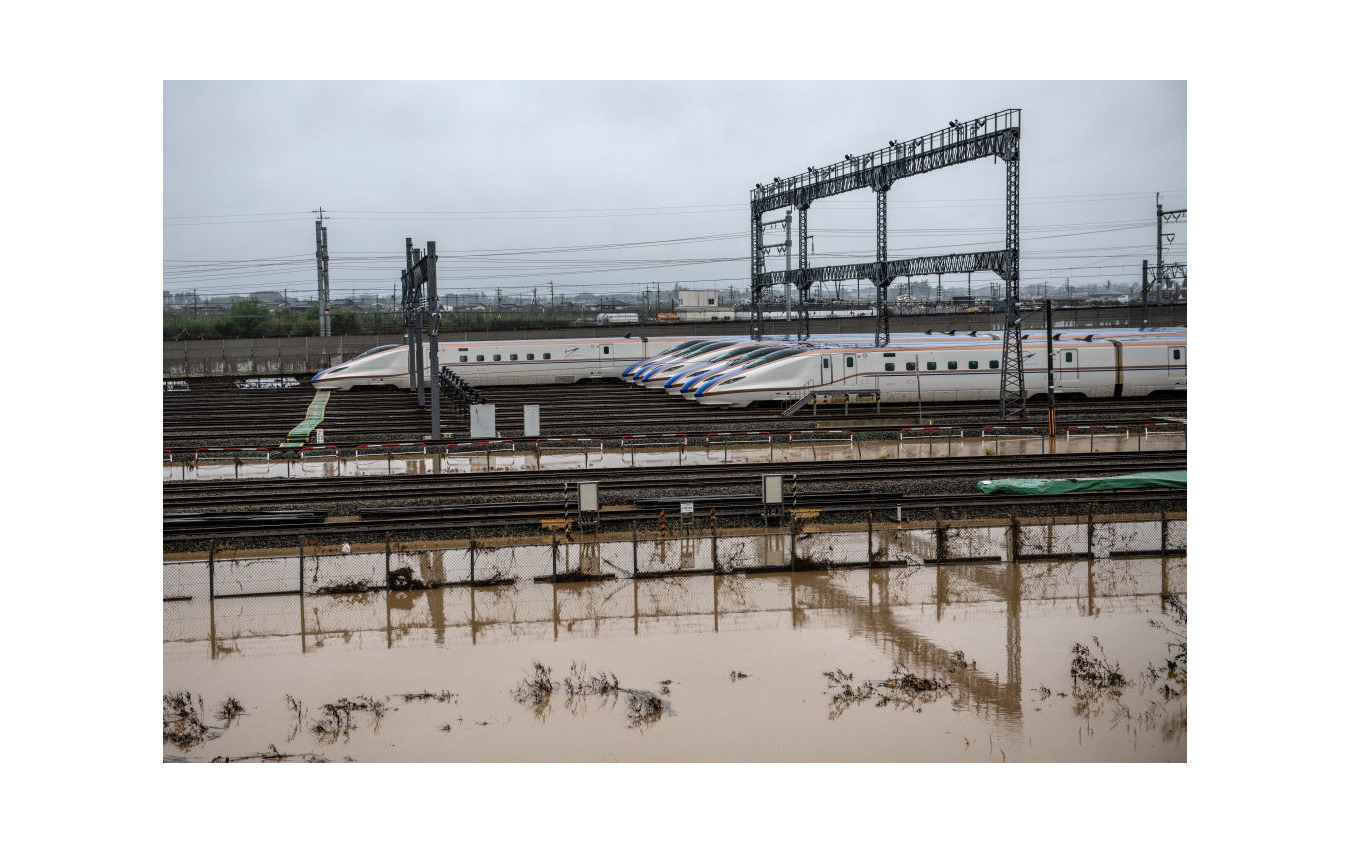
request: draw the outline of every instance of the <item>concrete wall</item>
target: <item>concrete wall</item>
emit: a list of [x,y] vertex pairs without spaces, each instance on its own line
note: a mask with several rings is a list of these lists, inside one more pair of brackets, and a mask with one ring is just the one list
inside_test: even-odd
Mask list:
[[[403,343],[402,334],[386,334],[328,337],[260,338],[252,339],[164,341],[164,378],[240,375],[310,374],[341,362],[377,345]],[[609,326],[502,332],[442,332],[442,342],[612,336],[698,336],[745,335],[750,328],[747,322],[723,322],[628,326]],[[932,330],[945,331],[1002,330],[1003,314],[939,313],[890,317],[891,333]],[[1139,326],[1142,315],[1139,307],[1103,307],[1056,311],[1056,328],[1113,327]],[[812,319],[812,334],[871,334],[875,328],[875,318]],[[1186,304],[1149,307],[1150,325],[1171,326],[1186,325]],[[796,336],[796,320],[766,321],[765,336]],[[1022,327],[1029,329],[1043,328],[1043,313],[1026,315]]]

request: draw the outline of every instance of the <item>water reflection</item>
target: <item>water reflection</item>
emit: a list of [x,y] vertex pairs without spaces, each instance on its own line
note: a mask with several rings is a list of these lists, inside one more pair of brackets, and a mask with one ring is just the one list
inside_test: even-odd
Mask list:
[[[519,581],[502,585],[328,595],[278,595],[164,603],[164,643],[189,656],[200,645],[216,660],[298,650],[443,647],[475,646],[483,643],[804,628],[818,625],[842,628],[880,648],[888,660],[918,674],[940,676],[971,706],[1015,723],[1023,718],[1023,618],[1070,613],[1091,619],[1105,608],[1143,602],[1161,608],[1164,594],[1186,594],[1186,557],[1056,560],[1005,563],[629,579],[554,583]],[[1001,642],[989,637],[989,623],[1001,617]],[[426,573],[432,575],[440,561],[436,552],[428,552]],[[602,563],[598,555],[580,560],[582,568],[595,570]]]

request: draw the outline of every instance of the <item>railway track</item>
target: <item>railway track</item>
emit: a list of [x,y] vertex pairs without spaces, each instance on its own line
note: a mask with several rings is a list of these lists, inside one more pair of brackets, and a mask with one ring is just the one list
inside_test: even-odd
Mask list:
[[[1000,425],[997,402],[924,403],[920,420],[918,405],[883,405],[879,414],[872,404],[825,405],[784,418],[781,407],[715,408],[611,379],[564,385],[540,385],[482,388],[485,400],[496,405],[498,429],[505,437],[521,435],[524,404],[541,406],[541,436],[612,435],[659,432],[699,434],[720,430],[788,430],[813,427],[890,428],[918,425]],[[163,448],[179,451],[198,447],[265,446],[276,444],[303,418],[314,391],[304,379],[295,386],[272,389],[238,389],[234,379],[208,379],[192,383],[189,391],[164,393]],[[324,418],[325,444],[348,448],[370,443],[426,440],[430,425],[429,407],[418,408],[416,396],[408,391],[391,389],[338,392],[331,396]],[[1139,425],[1164,417],[1185,417],[1185,395],[1109,400],[1057,400],[1057,418],[1061,426],[1079,424]],[[442,437],[454,441],[469,440],[467,411],[456,411],[447,401],[442,408]]]
[[[700,513],[714,507],[723,521],[763,514],[757,489],[762,473],[778,467],[756,466],[658,467],[642,471],[603,469],[513,473],[509,476],[436,475],[195,483],[165,488],[164,537],[166,544],[195,545],[222,538],[258,540],[297,535],[350,538],[468,530],[538,530],[545,521],[576,516],[576,483],[585,480],[600,483],[602,507],[599,524],[622,525],[676,512],[680,501],[695,501]],[[796,471],[785,470],[788,502],[827,514],[856,513],[903,503],[906,507],[978,508],[1018,506],[1184,501],[1185,491],[1116,492],[1108,495],[994,497],[973,492],[974,480],[999,476],[1116,474],[1185,469],[1185,452],[924,459],[905,461],[846,461],[806,464]],[[934,485],[966,487],[958,493],[931,491]]]
[[449,498],[484,499],[497,496],[553,495],[582,481],[597,481],[607,493],[637,494],[646,489],[693,488],[758,483],[763,474],[783,474],[801,484],[846,482],[852,484],[883,483],[892,484],[931,479],[978,478],[1035,474],[1114,474],[1185,469],[1185,451],[1152,451],[1103,454],[1023,455],[976,458],[924,458],[909,460],[852,460],[789,464],[773,464],[645,467],[640,470],[610,468],[522,471],[509,473],[428,475],[392,475],[305,479],[266,479],[196,482],[164,486],[163,505],[166,512],[191,509],[334,506],[353,502],[394,501]]

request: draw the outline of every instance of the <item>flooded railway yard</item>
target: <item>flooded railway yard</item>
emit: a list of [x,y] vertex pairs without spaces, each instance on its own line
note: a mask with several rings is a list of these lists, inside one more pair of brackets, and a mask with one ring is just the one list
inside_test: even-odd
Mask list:
[[[728,520],[721,532],[700,517],[588,536],[565,519],[531,535],[482,541],[342,538],[340,522],[318,542],[220,541],[208,554],[165,548],[163,620],[164,757],[165,761],[1186,761],[1186,517],[1184,496],[1159,494],[1155,502],[1031,508],[983,518],[954,513],[944,520],[820,518],[794,509],[758,529]],[[907,408],[845,418],[838,406],[791,424],[744,417],[739,437],[684,434],[637,443],[608,420],[551,437],[484,442],[395,443],[407,422],[388,405],[414,396],[359,391],[334,397],[339,418],[362,419],[365,400],[398,426],[382,439],[378,418],[304,456],[238,440],[172,425],[166,392],[164,485],[167,491],[226,481],[334,480],[490,475],[495,479],[592,471],[766,466],[766,473],[887,460],[910,466],[1011,456],[1185,454],[1184,400],[1083,421],[1078,431],[1003,430],[987,416],[924,418]],[[235,421],[206,427],[245,430],[248,403],[214,383]]]

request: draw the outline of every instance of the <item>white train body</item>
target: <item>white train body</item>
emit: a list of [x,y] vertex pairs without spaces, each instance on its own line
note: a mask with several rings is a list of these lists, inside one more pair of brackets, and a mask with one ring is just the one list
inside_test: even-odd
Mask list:
[[[821,336],[805,342],[787,339],[753,341],[745,337],[631,337],[454,342],[438,343],[439,363],[475,386],[570,383],[586,379],[616,377],[706,404],[745,406],[753,402],[791,401],[816,391],[829,392],[820,401],[842,400],[846,391],[879,391],[883,402],[988,400],[999,398],[1002,351],[1002,332],[987,331],[964,334],[895,334],[887,347],[872,346],[870,335]],[[1186,390],[1186,331],[1183,327],[1152,329],[1087,329],[1059,332],[1054,343],[1056,392],[1099,396],[1140,396],[1159,390]],[[409,386],[407,345],[379,347],[314,375],[315,389],[345,390],[355,386]],[[1029,395],[1046,392],[1045,332],[1025,332],[1023,343],[1025,387]],[[423,344],[423,373],[430,380],[429,344]]]
[[[590,378],[616,377],[627,368],[673,346],[701,338],[680,337],[642,338],[617,337],[543,340],[438,342],[438,365],[449,368],[473,386],[568,383]],[[352,387],[390,385],[409,388],[409,354],[407,344],[375,349],[316,374],[311,381],[316,389],[346,390]],[[430,343],[424,343],[422,353],[423,378],[430,378]]]
[[[908,334],[886,347],[834,348],[812,349],[741,370],[732,369],[707,380],[694,391],[696,400],[706,404],[745,406],[758,401],[773,402],[796,400],[812,392],[827,391],[837,395],[820,397],[822,401],[843,400],[845,391],[878,391],[883,402],[952,401],[997,399],[1000,393],[1002,341],[998,333],[988,332],[979,337],[932,335],[921,341]],[[1054,344],[1056,391],[1098,397],[1145,395],[1159,390],[1186,390],[1186,335],[1183,329],[1060,332]],[[1047,377],[1045,332],[1025,332],[1023,343],[1023,375],[1028,396],[1047,392]]]

